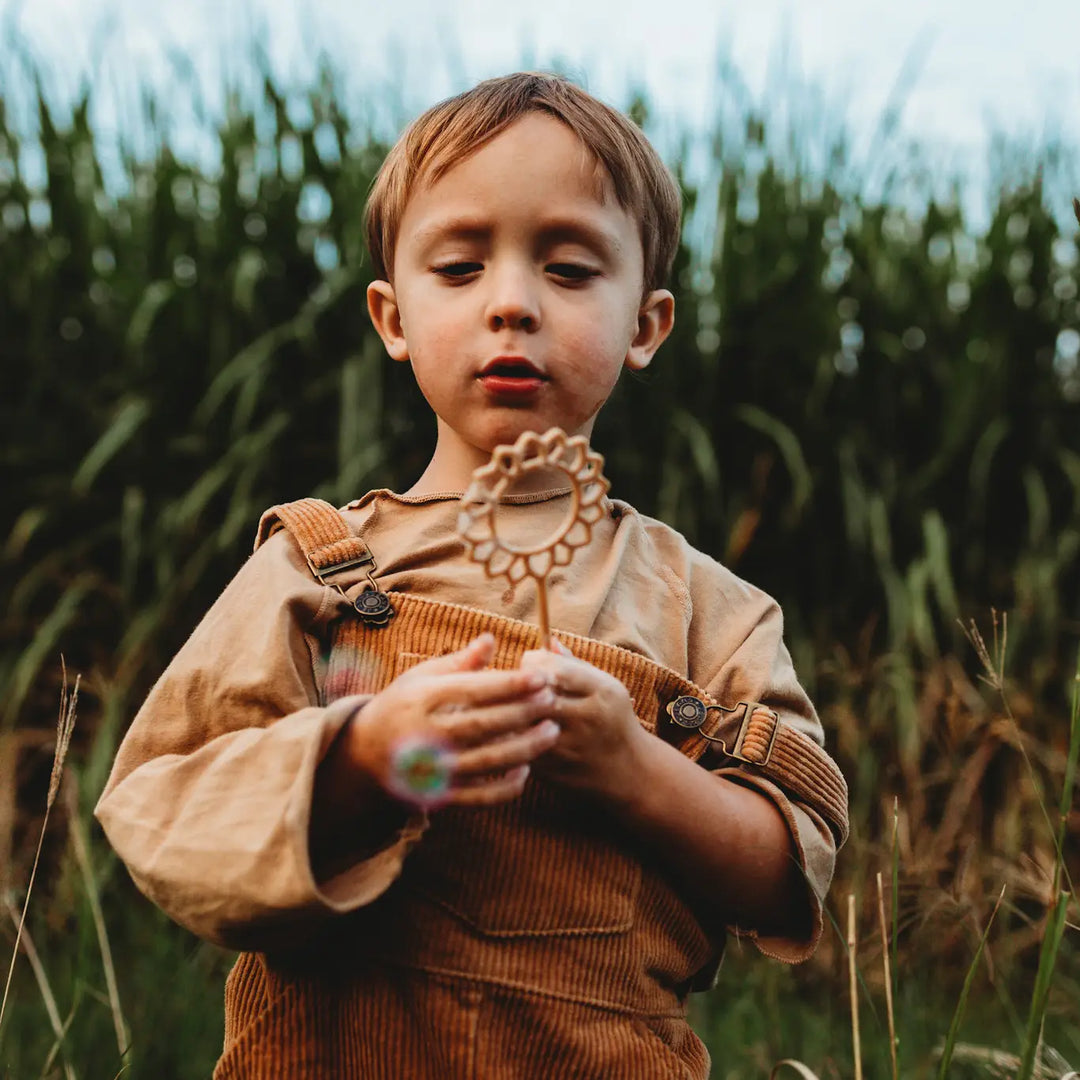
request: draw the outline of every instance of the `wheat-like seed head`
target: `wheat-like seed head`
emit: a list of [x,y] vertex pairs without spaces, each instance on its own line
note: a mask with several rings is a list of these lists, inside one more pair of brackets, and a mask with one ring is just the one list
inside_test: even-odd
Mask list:
[[52,807],[60,787],[64,765],[75,723],[78,695],[81,676],[76,676],[74,685],[69,695],[68,689],[66,665],[61,659],[63,675],[57,729],[57,738],[46,803],[47,809]]

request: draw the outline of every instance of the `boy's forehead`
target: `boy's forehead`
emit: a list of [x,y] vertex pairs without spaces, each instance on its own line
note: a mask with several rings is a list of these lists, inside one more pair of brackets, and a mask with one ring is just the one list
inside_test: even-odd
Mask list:
[[574,131],[559,119],[539,111],[534,111],[513,121],[495,135],[471,145],[437,148],[427,161],[421,162],[413,188],[413,195],[439,187],[442,181],[487,151],[501,151],[509,145],[514,147],[523,164],[522,178],[531,172],[538,156],[533,144],[540,137],[544,137],[542,154],[546,165],[557,164],[571,186],[584,184],[596,200],[603,205],[616,200],[614,183],[608,169],[597,153]]

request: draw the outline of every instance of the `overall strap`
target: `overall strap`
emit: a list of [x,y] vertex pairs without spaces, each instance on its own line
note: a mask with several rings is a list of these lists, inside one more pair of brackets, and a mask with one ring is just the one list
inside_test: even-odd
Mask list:
[[329,503],[316,498],[306,498],[270,508],[261,516],[254,546],[255,551],[274,533],[282,528],[287,529],[304,555],[314,576],[324,584],[323,577],[343,569],[374,564],[373,556],[364,541],[353,533],[342,514]]
[[[731,707],[715,702],[704,690],[674,670],[621,647],[562,631],[554,633],[576,656],[619,677],[628,688],[643,726],[676,745],[691,760],[698,761],[710,748],[778,785],[823,816],[840,846],[848,835],[848,789],[839,767],[816,741],[784,721],[767,704],[740,701]],[[482,632],[489,631],[496,637],[495,667],[516,667],[524,650],[540,647],[539,628],[501,615],[408,594],[394,594],[395,618],[366,618],[365,605],[350,598],[340,584],[327,579],[341,571],[362,570],[374,591],[375,558],[363,540],[354,534],[342,514],[326,501],[309,498],[269,508],[260,519],[256,549],[277,530],[287,529],[303,553],[313,576],[323,584],[339,591],[361,616],[340,631],[356,638],[348,670],[341,672],[341,694],[380,690],[365,667],[366,659],[379,660],[380,680],[385,676],[385,662],[391,655],[428,656],[461,648]],[[386,597],[368,589],[357,599]]]
[[[342,514],[327,502],[312,497],[273,507],[261,516],[255,546],[255,550],[280,527],[288,530],[304,555],[311,573],[320,583],[337,591],[350,603],[364,622],[377,627],[385,626],[397,613],[389,596],[380,590],[373,576],[377,567],[371,551],[361,538],[355,535]],[[362,568],[367,578],[367,587],[358,595],[350,599],[339,582],[327,579],[338,573]]]

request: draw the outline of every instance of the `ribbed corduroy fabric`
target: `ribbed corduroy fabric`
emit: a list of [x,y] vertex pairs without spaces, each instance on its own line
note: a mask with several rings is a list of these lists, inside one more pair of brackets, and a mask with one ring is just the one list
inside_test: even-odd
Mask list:
[[238,1039],[230,1043],[214,1074],[216,1080],[293,1080],[297,1078],[391,1078],[395,1080],[613,1080],[681,1080],[709,1075],[709,1056],[683,1018],[614,1012],[571,1000],[559,1000],[436,973],[420,975],[387,969],[373,970],[363,979],[363,993],[357,993],[356,980],[269,976],[271,991],[259,956],[244,953],[229,980],[229,1005],[245,1024]]

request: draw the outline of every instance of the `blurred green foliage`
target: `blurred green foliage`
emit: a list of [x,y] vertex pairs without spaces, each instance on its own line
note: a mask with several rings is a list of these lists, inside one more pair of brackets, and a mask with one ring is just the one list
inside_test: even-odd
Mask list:
[[[750,111],[737,134],[714,132],[709,175],[691,182],[685,158],[671,162],[683,186],[689,227],[674,268],[677,328],[646,374],[623,381],[595,429],[615,494],[664,521],[782,601],[797,667],[817,698],[854,790],[853,848],[880,838],[885,796],[900,789],[924,821],[947,819],[953,834],[926,864],[935,874],[956,849],[937,718],[954,716],[960,677],[933,683],[965,648],[957,620],[1010,610],[1009,671],[1024,688],[1024,728],[1050,752],[1059,747],[1080,625],[1080,271],[1076,239],[1048,212],[1037,162],[999,190],[986,231],[969,229],[958,198],[872,199],[838,146],[812,169],[770,136],[768,120]],[[20,733],[52,725],[61,653],[85,677],[77,754],[84,807],[94,802],[132,709],[246,554],[263,508],[311,493],[341,503],[377,486],[408,487],[433,449],[434,423],[405,366],[389,363],[366,318],[367,261],[360,226],[365,195],[387,147],[342,110],[343,88],[326,70],[308,88],[286,88],[264,71],[258,99],[232,91],[214,131],[221,163],[215,168],[179,157],[155,102],[143,101],[152,154],[120,142],[120,183],[106,181],[102,135],[92,128],[89,89],[63,122],[38,81],[36,135],[11,122],[0,86],[0,421],[4,491],[0,514],[0,745],[15,754]],[[99,844],[96,854],[143,1076],[204,1075],[219,1036],[221,957],[140,910],[114,860]],[[109,1017],[87,985],[85,908],[60,859],[36,925],[56,977],[76,996],[68,1047],[100,1044]],[[1039,826],[1017,793],[1018,759],[983,761],[989,794],[978,818],[995,850],[1018,856]],[[42,782],[41,758],[29,752],[15,773],[20,816],[0,824],[13,882],[21,882]],[[23,971],[9,1029],[32,1030],[33,987]],[[15,1043],[36,1071],[53,1041],[45,1028]],[[989,722],[985,715],[947,745],[958,754]],[[173,1039],[194,1049],[184,1066],[169,1048]],[[44,183],[35,183],[29,161],[44,160]],[[971,915],[956,914],[962,941]],[[72,924],[81,944],[62,946]]]
[[[712,251],[681,249],[674,273],[679,315],[675,335],[643,377],[624,381],[596,430],[618,494],[681,529],[691,540],[779,596],[808,679],[814,682],[815,658],[839,643],[930,660],[957,643],[953,620],[994,606],[1014,611],[1014,654],[1040,694],[1061,689],[1080,617],[1080,372],[1077,365],[1077,247],[1048,214],[1039,184],[1002,191],[985,235],[971,234],[956,201],[912,211],[851,196],[849,169],[810,177],[776,157],[760,119],[751,119],[737,156],[717,149],[716,182],[692,189],[679,162],[689,212],[714,224]],[[327,74],[299,96],[265,77],[261,102],[230,95],[217,135],[221,166],[216,171],[177,159],[163,134],[151,161],[124,150],[122,194],[107,190],[86,91],[62,128],[39,90],[39,138],[21,136],[0,112],[0,281],[4,390],[0,405],[6,497],[0,510],[4,572],[0,672],[4,725],[29,716],[27,699],[55,700],[43,673],[62,642],[73,666],[108,681],[113,699],[143,688],[243,556],[254,522],[265,505],[311,492],[343,501],[372,485],[408,485],[431,450],[432,422],[406,371],[386,362],[364,312],[367,265],[359,228],[365,194],[386,147],[345,118],[334,78]],[[23,177],[30,141],[45,160],[46,183],[32,187]]]

